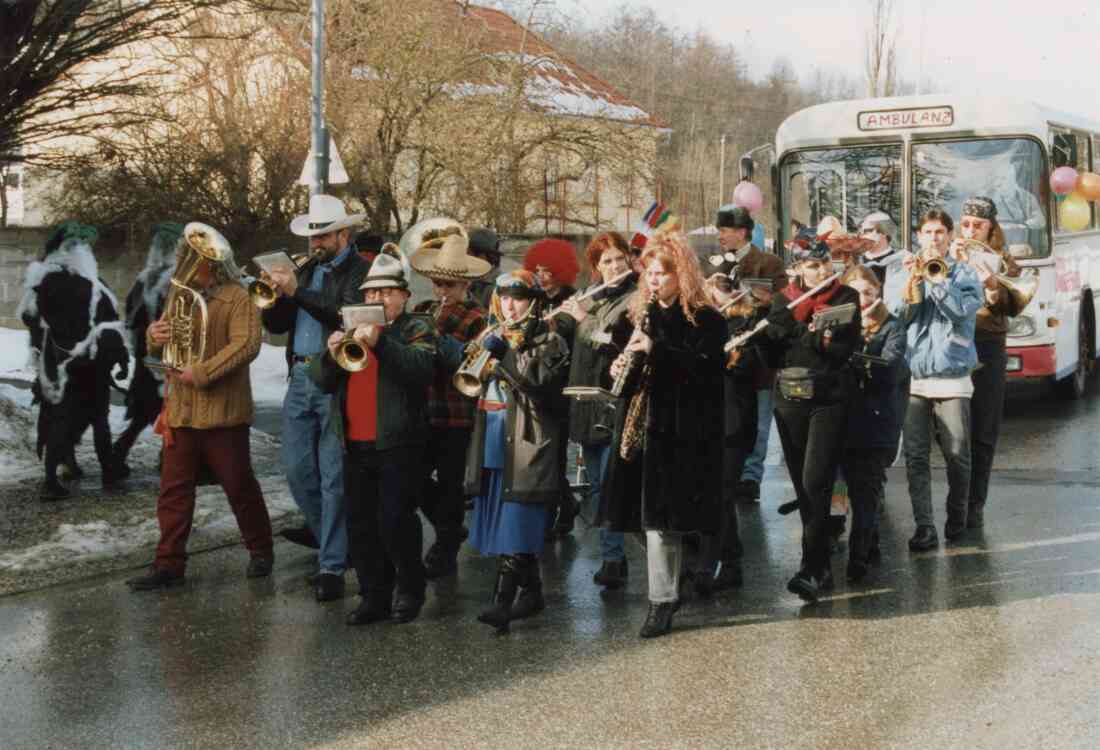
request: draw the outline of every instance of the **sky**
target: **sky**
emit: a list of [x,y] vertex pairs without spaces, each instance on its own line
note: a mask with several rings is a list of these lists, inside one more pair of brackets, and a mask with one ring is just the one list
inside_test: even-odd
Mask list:
[[[968,93],[981,90],[988,94],[1024,98],[1054,108],[1100,120],[1100,3],[1075,0],[1048,2],[953,0],[897,0],[899,72],[903,79],[923,82],[922,93]],[[748,61],[749,74],[756,79],[766,75],[777,57],[784,56],[800,76],[807,77],[815,68],[843,72],[862,81],[863,42],[870,18],[868,0],[809,2],[802,0],[757,3],[750,0],[678,0],[674,3],[654,3],[649,0],[555,0],[560,12],[571,18],[602,18],[621,4],[656,7],[669,24],[688,32],[700,29],[736,45]]]

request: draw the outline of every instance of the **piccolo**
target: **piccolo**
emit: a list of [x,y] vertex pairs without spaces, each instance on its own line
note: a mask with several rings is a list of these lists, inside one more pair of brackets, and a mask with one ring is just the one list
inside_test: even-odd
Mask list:
[[[725,346],[724,351],[728,352],[738,348],[769,325],[769,321],[765,319],[758,322],[754,328],[747,332],[731,337]],[[830,285],[843,274],[838,272],[812,288],[788,304],[785,308],[792,310],[815,294]]]
[[[568,300],[574,302],[581,302],[590,298],[607,287],[612,287],[616,286],[629,277],[634,272],[629,270],[607,281],[601,283],[593,287],[578,295],[575,295]],[[562,312],[563,304],[548,311],[543,315],[542,320],[548,320]]]

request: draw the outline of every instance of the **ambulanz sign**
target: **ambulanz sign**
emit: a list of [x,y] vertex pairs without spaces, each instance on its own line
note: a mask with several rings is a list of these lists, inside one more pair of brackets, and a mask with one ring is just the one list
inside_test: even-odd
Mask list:
[[891,110],[871,111],[859,112],[858,117],[858,126],[861,131],[873,131],[906,128],[939,127],[947,127],[953,125],[954,117],[952,107],[948,106],[937,107]]

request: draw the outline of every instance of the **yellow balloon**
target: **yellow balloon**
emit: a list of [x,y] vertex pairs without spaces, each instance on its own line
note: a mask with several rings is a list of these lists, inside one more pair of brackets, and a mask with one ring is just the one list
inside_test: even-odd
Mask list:
[[1058,206],[1060,225],[1063,230],[1074,231],[1080,231],[1088,228],[1091,222],[1091,215],[1089,203],[1076,191],[1067,196]]

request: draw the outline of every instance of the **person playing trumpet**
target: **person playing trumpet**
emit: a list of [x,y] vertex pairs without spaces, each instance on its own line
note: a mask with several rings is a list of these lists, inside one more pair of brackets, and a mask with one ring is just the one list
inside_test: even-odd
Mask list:
[[352,373],[340,367],[336,358],[346,334],[337,330],[328,337],[326,353],[312,361],[307,373],[320,392],[332,396],[332,407],[325,428],[328,437],[346,450],[344,479],[349,557],[358,579],[362,602],[345,618],[348,625],[365,625],[389,618],[402,624],[417,618],[425,600],[425,571],[421,560],[422,528],[416,510],[423,488],[424,448],[428,441],[427,390],[435,373],[436,333],[431,322],[405,311],[410,291],[401,259],[382,253],[375,260],[361,287],[366,303],[383,305],[387,325],[361,325],[352,336],[367,352],[366,366]]
[[[887,276],[887,307],[906,327],[908,364],[912,378],[903,429],[907,476],[916,529],[908,545],[913,552],[933,549],[939,545],[932,506],[929,457],[933,433],[937,435],[946,462],[949,488],[944,536],[953,541],[965,534],[971,469],[970,404],[974,386],[970,376],[978,361],[974,340],[976,315],[984,300],[982,284],[975,270],[969,264],[957,262],[947,254],[953,221],[943,209],[935,208],[924,213],[919,224],[920,254],[905,256],[901,264],[907,273]],[[941,267],[932,271],[934,263]]]
[[493,606],[480,614],[478,620],[496,628],[498,633],[508,632],[510,622],[531,616],[545,608],[539,564],[549,520],[547,507],[562,495],[564,479],[560,462],[561,444],[566,438],[561,415],[565,410],[562,392],[569,372],[569,346],[541,317],[545,298],[533,272],[517,270],[498,276],[490,313],[503,324],[485,336],[481,345],[492,355],[494,363],[483,382],[466,462],[465,489],[475,497],[469,544],[484,555],[497,555],[498,564]]
[[997,206],[991,198],[975,195],[963,203],[959,225],[959,237],[951,244],[950,255],[957,260],[969,263],[982,281],[984,301],[976,316],[975,345],[980,366],[971,374],[974,390],[970,405],[971,471],[968,500],[967,528],[980,529],[984,526],[984,511],[993,461],[1003,415],[1007,364],[1006,339],[1009,318],[1020,314],[1023,310],[1018,300],[997,276],[1020,277],[1021,270],[1012,257],[1004,250],[1005,237],[997,219]]
[[464,537],[465,499],[463,489],[463,476],[467,446],[472,432],[475,402],[460,392],[453,384],[453,377],[463,362],[465,344],[478,336],[486,326],[485,310],[469,295],[470,284],[493,270],[490,262],[469,255],[469,240],[457,234],[446,238],[441,247],[423,247],[413,254],[410,260],[413,269],[431,280],[434,300],[420,303],[414,310],[429,317],[435,324],[438,337],[438,354],[434,376],[428,395],[429,438],[424,469],[426,483],[420,508],[435,530],[437,539],[424,557],[427,578],[432,579],[452,574],[457,570],[457,555]]

